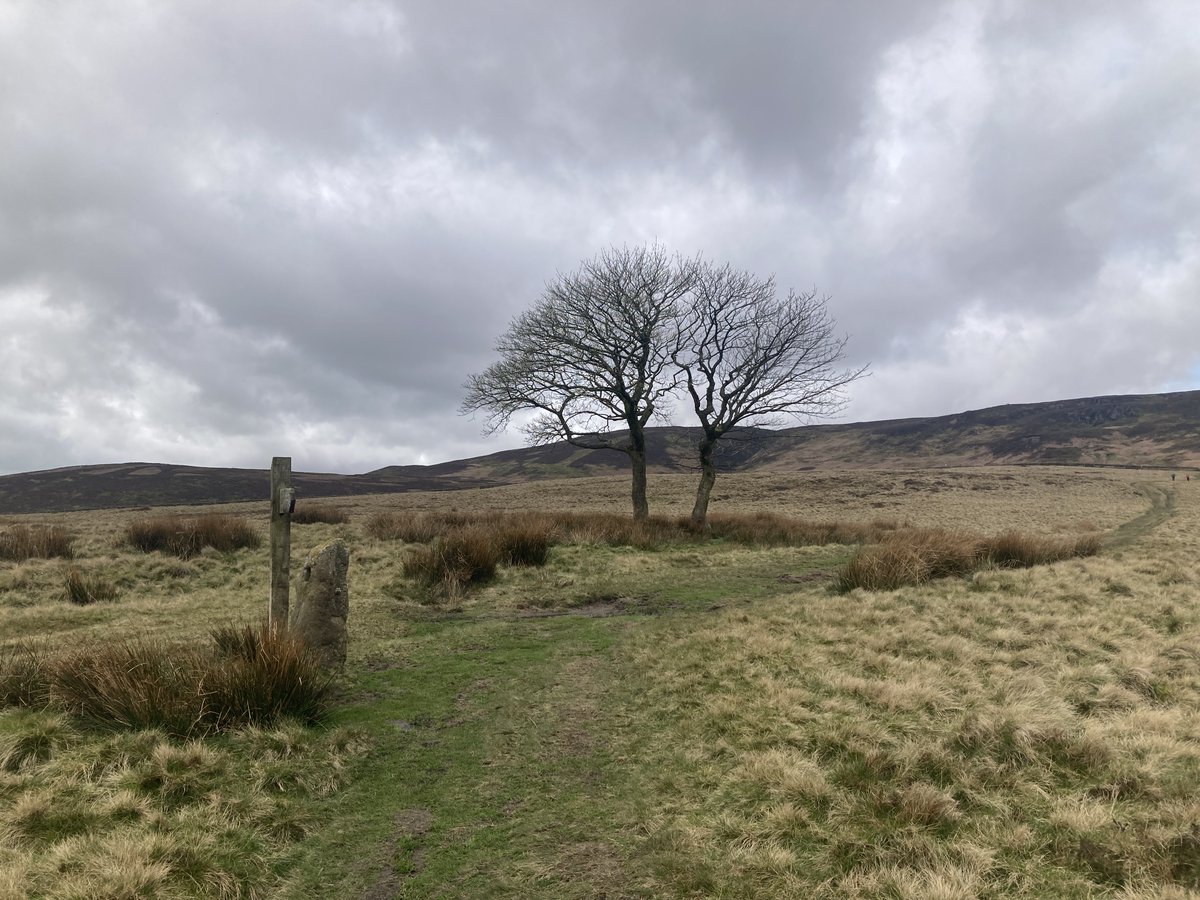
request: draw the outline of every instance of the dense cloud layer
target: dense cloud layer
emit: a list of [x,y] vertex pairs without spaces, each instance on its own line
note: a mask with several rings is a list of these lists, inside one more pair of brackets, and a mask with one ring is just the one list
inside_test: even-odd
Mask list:
[[1007,402],[1200,387],[1200,183],[1193,151],[1200,143],[1200,38],[1192,2],[768,2],[355,2],[262,0],[214,3],[8,0],[0,11],[0,473],[119,459],[258,466],[289,452],[298,468],[346,471],[467,456],[519,442],[479,437],[478,424],[456,416],[464,376],[489,364],[494,337],[552,276],[611,243],[659,242],[829,294],[854,364],[871,363],[874,375],[854,388],[848,419],[936,414]]

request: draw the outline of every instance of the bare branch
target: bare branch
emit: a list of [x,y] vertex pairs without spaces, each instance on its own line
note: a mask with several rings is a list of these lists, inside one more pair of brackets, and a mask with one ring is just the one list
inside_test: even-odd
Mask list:
[[537,444],[565,440],[582,447],[620,450],[630,456],[634,472],[634,515],[645,515],[645,425],[655,417],[663,415],[677,384],[671,349],[681,302],[692,286],[696,264],[669,255],[661,246],[609,248],[571,274],[558,274],[531,308],[516,317],[495,345],[501,360],[467,380],[462,412],[485,412],[485,432],[505,429],[516,413],[529,410],[538,414],[522,428],[530,442]]
[[866,374],[866,369],[839,369],[847,339],[836,334],[834,323],[827,310],[827,298],[811,293],[789,292],[786,298],[777,299],[774,279],[704,263],[695,272],[688,310],[682,314],[672,354],[703,431],[699,446],[702,476],[692,520],[701,525],[706,520],[708,497],[717,474],[712,455],[716,442],[736,427],[775,425],[787,417],[809,419],[833,414],[845,406],[844,387]]

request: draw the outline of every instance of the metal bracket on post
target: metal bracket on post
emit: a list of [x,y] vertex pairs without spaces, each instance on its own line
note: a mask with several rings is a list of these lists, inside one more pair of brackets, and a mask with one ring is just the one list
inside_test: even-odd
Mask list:
[[271,588],[268,620],[271,628],[287,629],[290,601],[289,593],[290,571],[290,521],[295,505],[295,493],[291,485],[291,457],[275,457],[272,462],[271,473],[271,520],[270,524]]

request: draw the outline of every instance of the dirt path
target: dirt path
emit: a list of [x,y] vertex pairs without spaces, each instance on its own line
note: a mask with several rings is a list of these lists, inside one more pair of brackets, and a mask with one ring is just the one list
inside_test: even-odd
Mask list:
[[1120,526],[1109,535],[1105,542],[1105,549],[1124,549],[1152,531],[1176,513],[1177,488],[1146,484],[1134,485],[1136,490],[1151,501],[1151,506],[1144,513]]

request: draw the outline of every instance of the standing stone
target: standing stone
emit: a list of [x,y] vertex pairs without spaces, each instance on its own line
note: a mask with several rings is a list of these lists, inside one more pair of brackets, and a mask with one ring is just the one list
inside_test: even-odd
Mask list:
[[312,551],[305,561],[297,583],[296,600],[290,622],[292,632],[304,640],[320,657],[324,665],[329,668],[341,667],[345,664],[347,639],[349,551],[342,541],[335,540]]

